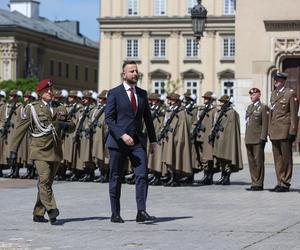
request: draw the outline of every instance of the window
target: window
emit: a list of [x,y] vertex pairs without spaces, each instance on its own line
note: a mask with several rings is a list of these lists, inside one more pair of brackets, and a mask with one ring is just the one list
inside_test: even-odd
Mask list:
[[131,39],[127,40],[127,58],[136,58],[138,57],[139,47],[138,40],[136,39]]
[[65,74],[66,78],[69,78],[69,64],[66,64],[65,67]]
[[155,4],[154,15],[159,16],[166,15],[166,0],[155,0]]
[[231,97],[234,97],[235,96],[234,85],[234,79],[227,79],[225,80],[221,80],[222,88],[222,95],[227,95]]
[[195,39],[188,38],[187,40],[186,38],[186,57],[198,57],[198,41]]
[[166,40],[164,39],[154,39],[154,57],[159,58],[165,58],[166,56]]
[[97,83],[98,81],[98,71],[96,68],[94,71],[94,83]]
[[53,76],[54,74],[54,61],[52,60],[50,60],[50,75]]
[[226,58],[233,58],[235,55],[235,38],[233,37],[229,37],[227,38],[223,38],[223,57]]
[[224,0],[224,14],[227,15],[233,15],[235,14],[236,4],[236,0]]
[[88,73],[89,75],[88,67],[85,67],[84,74],[84,80],[87,81],[88,81]]
[[152,80],[152,89],[154,93],[157,93],[162,95],[165,94],[165,90],[166,84],[165,85],[166,80],[156,79],[154,80]]
[[79,80],[79,65],[76,65],[75,68],[75,80]]
[[198,92],[199,80],[195,79],[187,79],[189,80],[185,80],[185,92],[189,92],[197,97],[198,97]]
[[62,62],[58,62],[58,76],[60,76],[61,78],[62,74]]
[[138,0],[128,0],[128,15],[131,16],[137,16],[138,14]]
[[191,14],[191,11],[194,6],[197,5],[197,0],[187,0],[187,13],[190,14]]

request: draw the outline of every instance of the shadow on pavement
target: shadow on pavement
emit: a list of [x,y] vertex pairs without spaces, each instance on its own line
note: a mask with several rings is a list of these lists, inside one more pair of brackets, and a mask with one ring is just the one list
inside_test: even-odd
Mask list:
[[[152,221],[148,221],[140,223],[138,224],[156,225],[158,223],[166,222],[171,221],[185,219],[190,219],[194,217],[192,216],[183,216],[181,217],[158,217],[156,220]],[[134,220],[125,220],[128,221],[136,221]]]
[[106,220],[111,218],[109,217],[85,217],[81,218],[72,218],[62,219],[58,219],[56,226],[57,225],[64,225],[65,223],[74,222],[90,221],[93,220]]

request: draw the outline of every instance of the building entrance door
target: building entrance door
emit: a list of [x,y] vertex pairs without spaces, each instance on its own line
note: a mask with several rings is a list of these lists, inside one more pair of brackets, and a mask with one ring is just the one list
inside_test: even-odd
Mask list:
[[298,100],[300,100],[300,58],[288,58],[283,61],[282,68],[283,72],[287,73],[288,74],[288,78],[286,84],[287,87],[294,89],[295,93],[296,92]]

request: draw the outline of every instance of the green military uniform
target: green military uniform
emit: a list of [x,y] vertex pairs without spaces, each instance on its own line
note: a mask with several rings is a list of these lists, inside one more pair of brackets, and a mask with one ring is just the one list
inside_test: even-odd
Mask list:
[[[52,185],[59,163],[62,159],[62,143],[60,137],[62,126],[70,132],[74,130],[75,126],[73,122],[66,120],[66,109],[62,105],[54,108],[49,106],[46,102],[40,100],[28,105],[22,114],[20,122],[17,124],[10,149],[11,152],[17,152],[19,145],[29,128],[30,128],[32,137],[30,158],[34,161],[38,174],[38,194],[33,213],[34,216],[43,217],[47,210],[50,220],[55,219],[58,215],[58,211],[52,188]],[[48,82],[42,82],[40,84],[51,84]]]
[[[283,86],[280,90],[275,89],[272,93],[271,98],[270,118],[269,121],[269,127],[268,131],[270,140],[271,140],[277,179],[277,187],[272,191],[289,191],[290,182],[292,177],[293,164],[292,157],[292,142],[294,141],[297,131],[298,123],[298,119],[297,115],[298,111],[298,103],[295,92],[294,90]],[[286,80],[286,75],[281,73],[277,73],[276,77]]]
[[[264,163],[264,146],[267,140],[268,122],[268,107],[264,104],[258,101],[248,106],[246,113],[246,123],[245,142],[247,151],[248,161],[251,179],[251,186],[250,190],[263,190],[265,168]],[[254,88],[249,91],[249,94],[256,93],[255,91],[260,92]]]

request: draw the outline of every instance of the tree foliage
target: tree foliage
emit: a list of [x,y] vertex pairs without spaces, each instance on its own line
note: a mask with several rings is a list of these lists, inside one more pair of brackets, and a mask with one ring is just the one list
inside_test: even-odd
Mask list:
[[26,91],[34,91],[38,84],[38,79],[34,77],[30,78],[25,78],[27,79],[21,78],[17,79],[16,81],[10,80],[0,82],[0,89],[3,90],[8,93],[12,90],[20,90],[24,93]]

